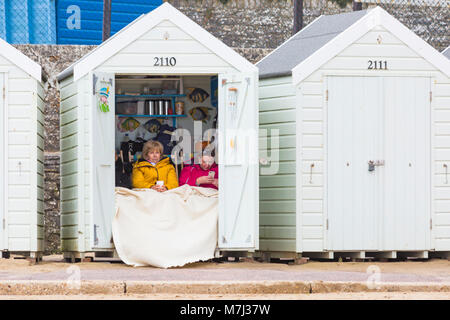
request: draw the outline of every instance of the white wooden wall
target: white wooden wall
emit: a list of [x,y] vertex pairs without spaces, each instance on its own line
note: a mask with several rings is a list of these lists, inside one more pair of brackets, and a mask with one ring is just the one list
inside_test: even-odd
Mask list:
[[89,248],[89,223],[90,219],[89,202],[89,172],[90,168],[89,159],[89,142],[91,138],[89,135],[90,121],[89,114],[90,106],[88,98],[89,94],[88,76],[86,76],[74,83],[72,77],[61,81],[60,86],[61,103],[60,112],[61,138],[61,233],[62,251],[66,251],[83,252]]
[[79,111],[77,86],[71,77],[60,82],[60,97],[61,101],[60,106],[60,146],[61,150],[60,167],[60,177],[61,181],[60,185],[61,213],[61,242],[63,251],[78,251],[78,226],[79,216],[78,212],[79,204],[78,192],[79,178],[78,166],[80,162],[78,144],[78,121],[79,123],[78,114]]
[[43,163],[43,92],[42,85],[21,69],[4,58],[0,56],[0,67],[6,69],[6,86],[7,138],[6,150],[8,171],[6,175],[8,181],[7,196],[7,203],[8,211],[6,216],[7,240],[6,248],[10,251],[17,251],[34,252],[43,250]]
[[[260,137],[260,158],[269,158],[271,166],[278,167],[276,174],[262,175],[260,169],[260,211],[260,251],[281,251],[296,252],[296,246],[296,158],[296,111],[295,90],[292,84],[292,76],[260,80],[259,91],[259,111],[260,129],[267,130],[267,144]],[[271,146],[268,152],[271,130],[278,130],[279,136],[279,150]],[[278,159],[270,157],[273,153],[278,153]]]
[[[434,160],[432,164],[432,205],[433,223],[431,235],[432,239],[431,246],[438,250],[450,250],[450,184],[445,184],[444,163],[450,166],[450,79],[446,77],[431,64],[416,53],[385,29],[381,27],[376,27],[344,50],[299,84],[297,89],[299,114],[297,119],[301,137],[298,143],[298,172],[302,172],[302,182],[296,198],[301,202],[300,230],[301,238],[297,239],[299,248],[303,251],[320,251],[324,249],[326,230],[326,218],[324,210],[326,193],[324,163],[326,152],[324,148],[324,141],[326,124],[325,102],[326,75],[342,75],[346,74],[365,75],[430,75],[433,82],[432,86],[433,96],[431,104],[432,112],[432,156]],[[383,71],[367,70],[368,60],[387,60],[389,70]],[[314,163],[312,178],[313,183],[309,184],[311,163]],[[381,35],[382,43],[378,44],[376,39]]]

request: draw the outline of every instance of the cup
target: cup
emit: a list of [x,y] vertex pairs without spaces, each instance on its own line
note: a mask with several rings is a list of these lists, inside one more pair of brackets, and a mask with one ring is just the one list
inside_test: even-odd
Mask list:
[[160,180],[159,179],[156,183],[156,185],[160,186],[164,186],[164,181]]
[[175,104],[175,113],[178,115],[183,115],[184,113],[184,102],[182,101],[177,101]]

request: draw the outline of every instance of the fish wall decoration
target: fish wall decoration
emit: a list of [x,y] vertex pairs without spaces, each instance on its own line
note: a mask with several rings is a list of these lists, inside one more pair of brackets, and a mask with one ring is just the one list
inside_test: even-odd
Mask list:
[[205,101],[209,96],[209,95],[204,89],[200,88],[187,88],[187,97],[193,102],[199,102],[201,103]]
[[212,114],[215,110],[216,109],[209,107],[201,106],[199,107],[195,107],[189,110],[189,113],[191,117],[192,117],[194,121],[201,121],[205,123],[208,121],[212,118]]
[[151,133],[157,133],[160,131],[161,123],[158,119],[152,119],[148,121],[143,125],[145,129]]
[[140,122],[135,119],[131,117],[127,117],[129,118],[119,118],[117,125],[117,129],[118,128],[120,132],[132,132],[140,126]]

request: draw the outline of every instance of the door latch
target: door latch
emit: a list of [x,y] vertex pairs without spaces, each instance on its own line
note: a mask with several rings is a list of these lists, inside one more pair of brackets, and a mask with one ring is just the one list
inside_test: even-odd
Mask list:
[[369,162],[368,160],[368,171],[374,171],[376,166],[384,166],[385,164],[384,160],[380,160],[374,161],[370,160]]

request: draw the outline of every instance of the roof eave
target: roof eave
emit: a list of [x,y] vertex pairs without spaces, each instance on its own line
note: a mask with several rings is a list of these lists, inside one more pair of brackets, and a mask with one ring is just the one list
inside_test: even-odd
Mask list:
[[276,78],[288,76],[292,76],[292,71],[288,71],[284,72],[275,72],[263,74],[259,74],[259,78],[260,80],[265,79],[272,78]]
[[12,63],[18,67],[23,70],[36,80],[40,82],[43,80],[42,67],[37,63],[24,54],[19,50],[15,48],[4,40],[0,38],[0,50],[2,55]]
[[57,79],[59,83],[60,82],[68,78],[73,75],[73,65],[67,68],[57,75]]

